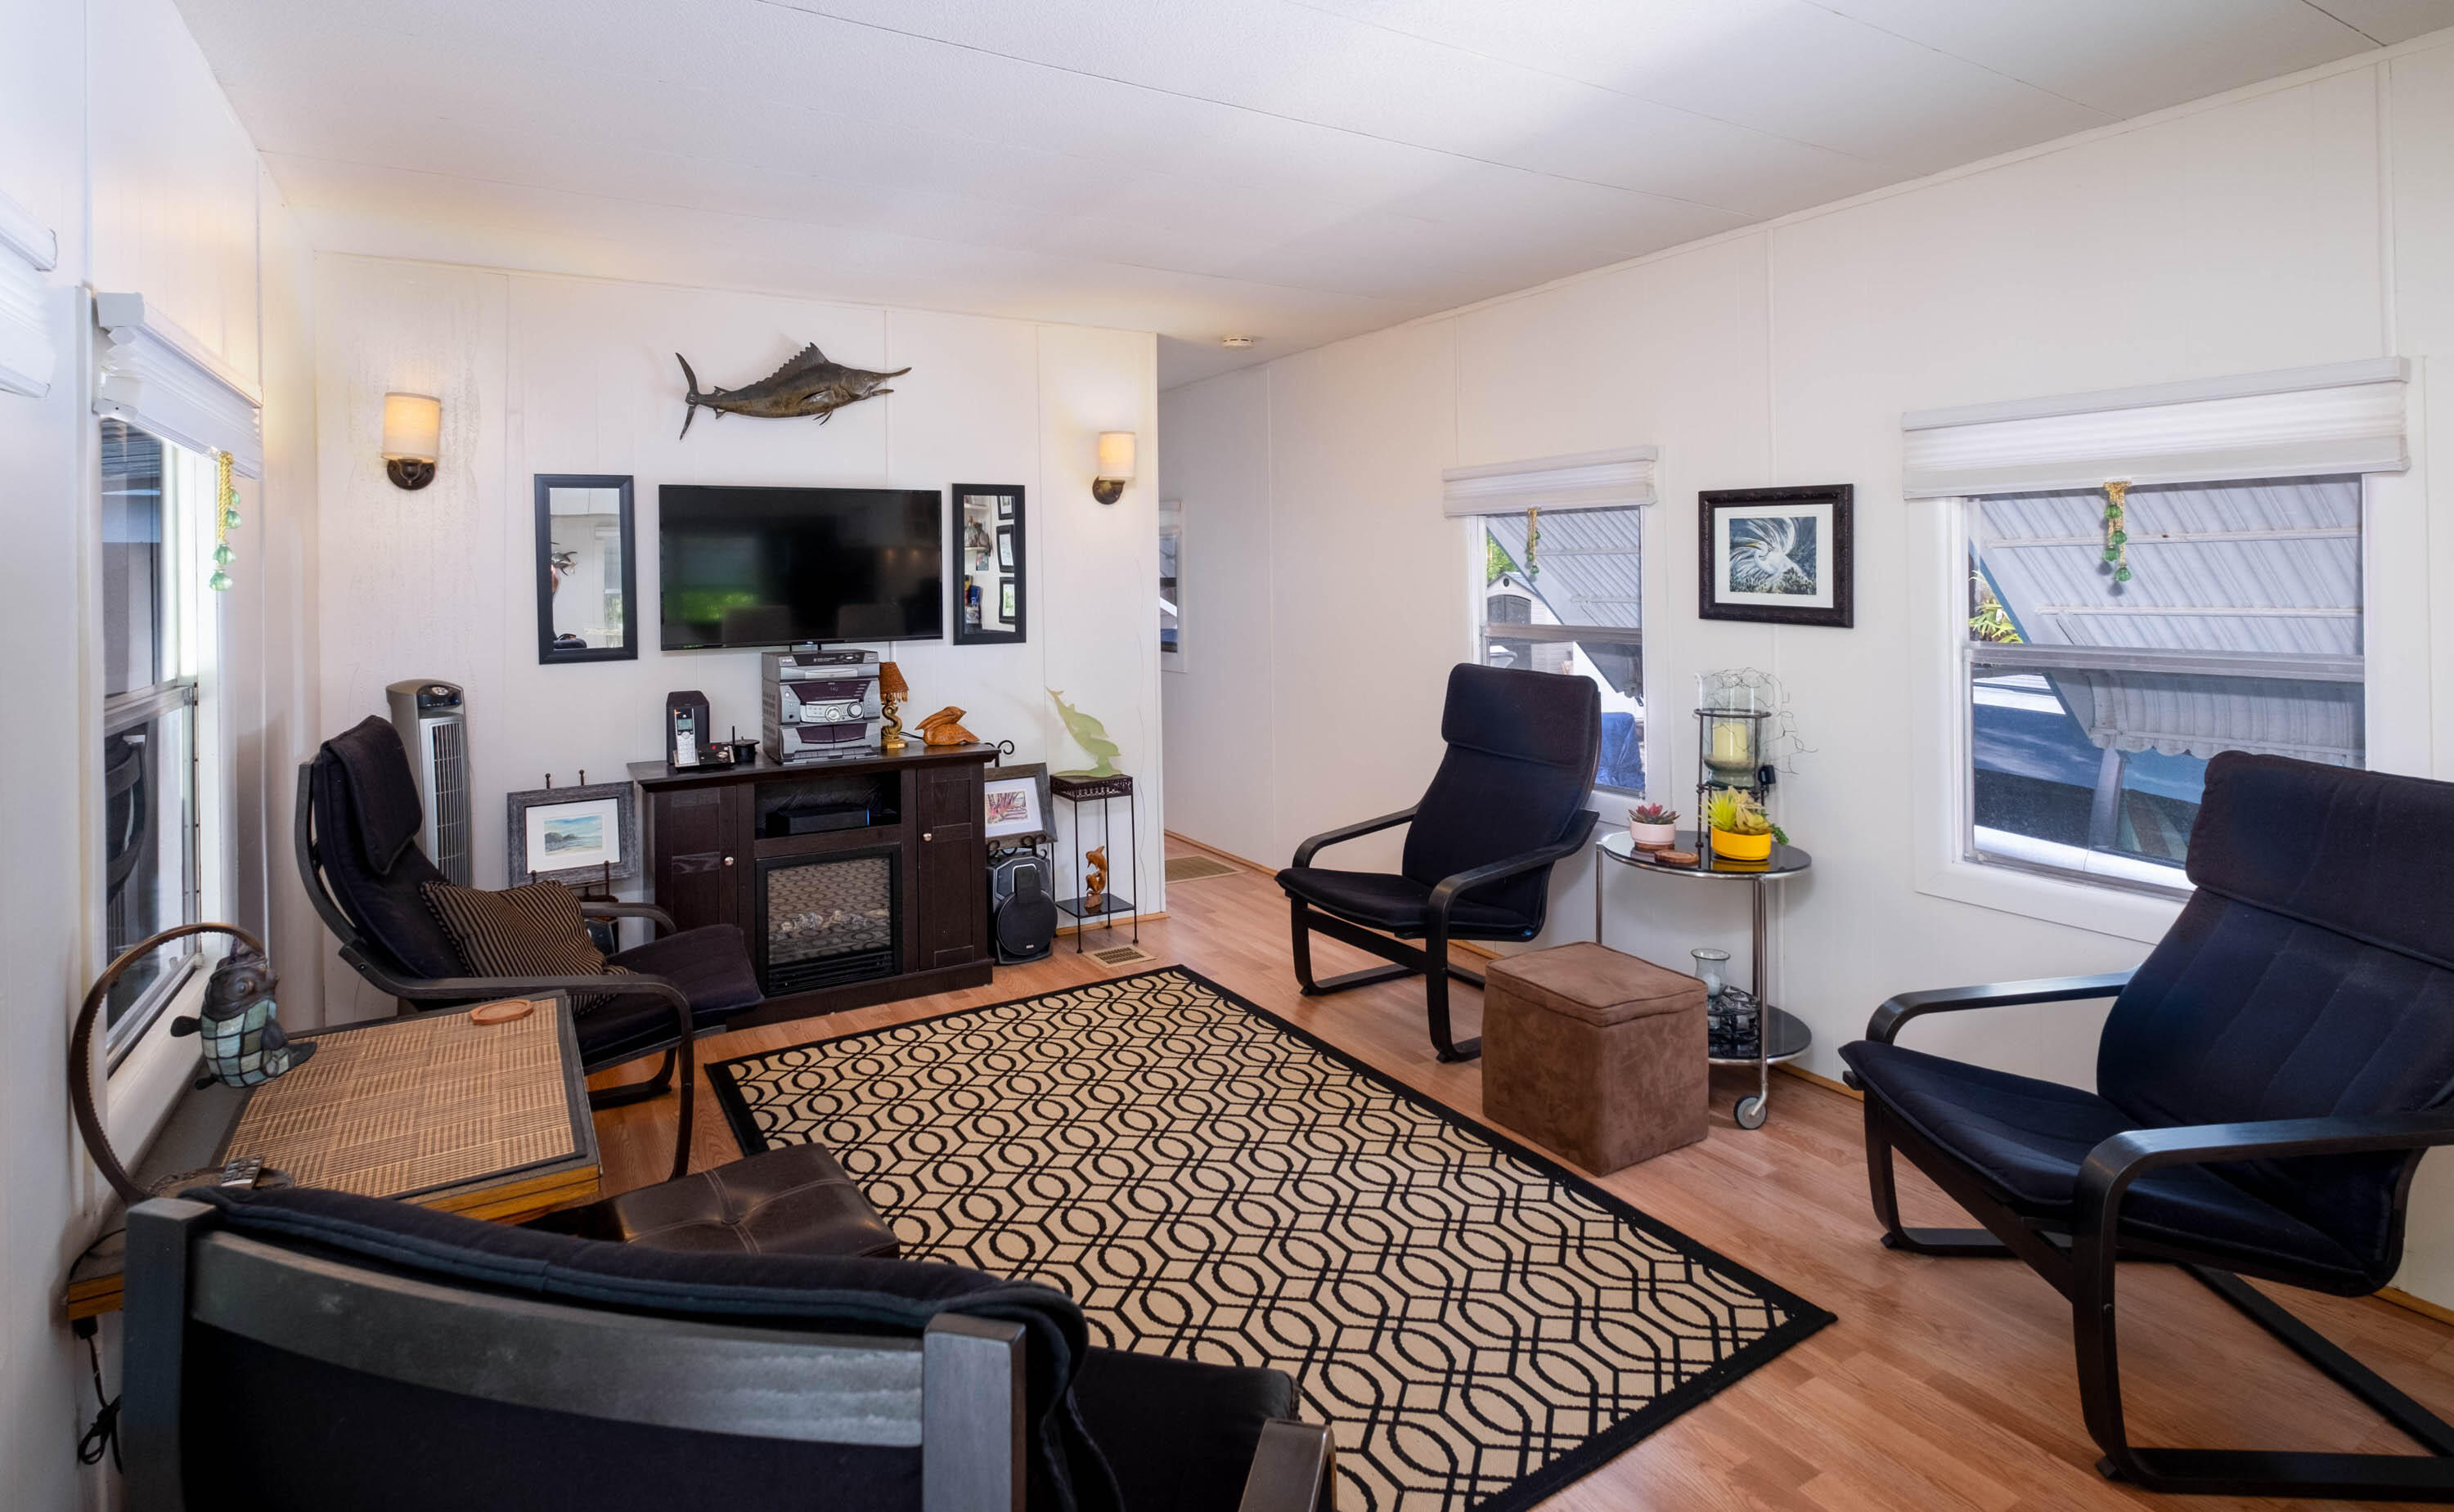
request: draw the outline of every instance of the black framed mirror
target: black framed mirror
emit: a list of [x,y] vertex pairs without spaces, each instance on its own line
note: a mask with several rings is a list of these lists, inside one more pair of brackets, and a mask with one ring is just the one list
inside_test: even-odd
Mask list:
[[636,659],[636,611],[633,478],[620,475],[539,475],[534,477],[538,647],[540,664]]
[[953,504],[949,513],[955,598],[953,639],[956,645],[1016,644],[1027,641],[1027,598],[1025,581],[1025,494],[1022,487],[955,484],[950,488]]

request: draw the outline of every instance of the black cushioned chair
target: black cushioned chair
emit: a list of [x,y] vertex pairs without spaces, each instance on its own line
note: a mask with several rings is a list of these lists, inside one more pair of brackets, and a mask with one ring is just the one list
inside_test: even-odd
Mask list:
[[833,1512],[1305,1512],[1328,1506],[1332,1453],[1326,1430],[1293,1422],[1294,1383],[1278,1373],[1092,1349],[1081,1311],[1059,1291],[940,1263],[736,1254],[676,1254],[515,1229],[401,1204],[305,1188],[154,1199],[130,1212],[124,1435],[128,1502],[135,1512],[236,1507],[286,1512],[587,1507],[592,1512],[669,1512],[685,1507],[829,1508]]
[[[1418,973],[1426,976],[1429,1032],[1439,1060],[1453,1063],[1478,1055],[1479,1040],[1452,1041],[1448,978],[1481,986],[1482,976],[1447,963],[1449,941],[1531,941],[1544,925],[1550,867],[1584,846],[1598,817],[1582,806],[1592,790],[1601,744],[1599,691],[1584,678],[1460,664],[1450,674],[1440,730],[1448,750],[1420,802],[1411,808],[1310,837],[1277,879],[1291,901],[1295,970],[1304,995],[1323,995]],[[1411,822],[1398,873],[1354,872],[1315,867],[1312,859],[1329,846]],[[1310,934],[1316,930],[1397,963],[1316,982],[1310,963]]]
[[[2454,1429],[2243,1282],[2243,1275],[2350,1297],[2375,1291],[2394,1275],[2402,1256],[2407,1191],[2421,1154],[2454,1134],[2454,785],[2227,752],[2211,761],[2186,865],[2197,893],[2136,972],[1903,994],[1882,1005],[1863,1040],[1840,1052],[1862,1091],[1872,1196],[1887,1246],[1933,1256],[2017,1256],[2071,1302],[2082,1410],[2108,1476],[2161,1491],[2253,1496],[2454,1501]],[[2134,1447],[2124,1428],[2116,1347],[2115,1262],[2126,1259],[2176,1262],[2427,1448],[2428,1456]],[[2111,996],[2117,1000],[2102,1034],[2094,1092],[1973,1066],[1897,1045],[1900,1029],[1925,1013]],[[1893,1189],[1896,1148],[1983,1223],[1983,1231],[1903,1228]]]
[[558,990],[576,996],[604,995],[611,981],[620,991],[578,1014],[574,1025],[585,1068],[591,1073],[655,1052],[664,1055],[659,1072],[649,1081],[592,1094],[593,1106],[614,1106],[658,1096],[678,1078],[680,1130],[674,1176],[685,1172],[693,1112],[692,1037],[763,1001],[740,929],[719,925],[675,933],[672,918],[647,904],[583,903],[583,913],[594,918],[641,917],[663,934],[608,960],[633,974],[620,977],[468,977],[454,945],[426,903],[422,885],[443,877],[415,843],[423,814],[407,754],[391,724],[372,716],[326,744],[300,768],[294,826],[296,858],[307,893],[338,943],[340,956],[372,985],[409,1006],[431,1008]]

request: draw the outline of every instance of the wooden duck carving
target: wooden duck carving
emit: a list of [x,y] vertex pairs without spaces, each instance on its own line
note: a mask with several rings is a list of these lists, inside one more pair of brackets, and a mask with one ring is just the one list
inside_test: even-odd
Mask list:
[[919,721],[915,727],[922,732],[925,746],[937,746],[976,744],[978,738],[958,723],[966,711],[959,707],[949,706]]

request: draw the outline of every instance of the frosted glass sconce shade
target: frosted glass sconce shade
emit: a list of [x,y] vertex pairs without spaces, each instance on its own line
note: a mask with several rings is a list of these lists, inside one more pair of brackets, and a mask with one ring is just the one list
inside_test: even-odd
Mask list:
[[432,483],[439,451],[441,410],[439,399],[422,394],[392,392],[385,395],[381,448],[389,477],[397,487],[413,491]]

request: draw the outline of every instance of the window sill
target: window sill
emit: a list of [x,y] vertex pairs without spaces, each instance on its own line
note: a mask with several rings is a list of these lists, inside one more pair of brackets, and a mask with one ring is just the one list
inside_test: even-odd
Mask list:
[[109,1075],[103,1089],[104,1120],[111,1144],[123,1164],[133,1170],[188,1087],[200,1063],[200,1041],[171,1036],[170,1026],[174,1018],[198,1015],[215,957],[207,956],[200,969],[192,970]]
[[2010,865],[1965,860],[1921,861],[1916,885],[1921,894],[2150,945],[2162,940],[2186,900],[2184,896],[2166,897],[2024,870]]

